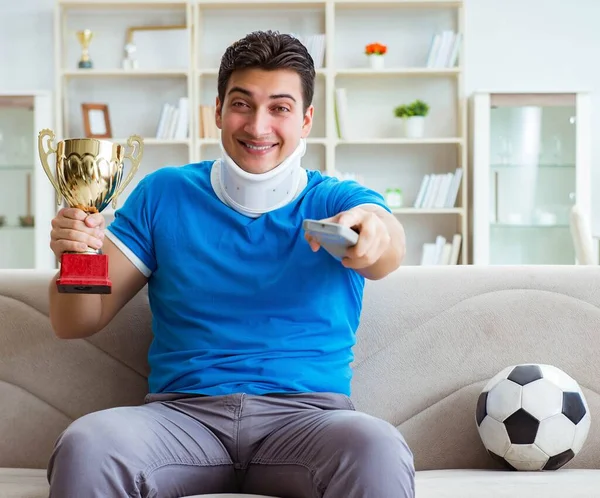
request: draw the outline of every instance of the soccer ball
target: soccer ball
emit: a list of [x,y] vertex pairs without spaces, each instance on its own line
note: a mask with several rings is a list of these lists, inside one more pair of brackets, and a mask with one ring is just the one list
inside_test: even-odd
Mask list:
[[509,469],[529,471],[546,470],[556,470],[568,463],[581,449],[588,435],[591,420],[588,406],[584,394],[576,381],[560,369],[550,365],[538,364],[522,364],[505,368],[489,380],[478,398],[475,418],[480,437],[489,455]]

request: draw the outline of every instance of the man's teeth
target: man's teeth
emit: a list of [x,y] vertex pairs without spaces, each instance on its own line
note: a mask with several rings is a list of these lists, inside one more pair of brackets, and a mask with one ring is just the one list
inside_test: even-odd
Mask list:
[[251,149],[256,150],[264,150],[268,149],[272,147],[271,145],[261,146],[256,146],[246,143],[244,143],[245,146]]

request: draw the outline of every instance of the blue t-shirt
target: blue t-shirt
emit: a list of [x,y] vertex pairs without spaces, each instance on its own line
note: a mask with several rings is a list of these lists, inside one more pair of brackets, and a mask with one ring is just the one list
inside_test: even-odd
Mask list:
[[323,219],[364,203],[377,204],[389,211],[380,195],[352,181],[342,181],[308,170],[307,186],[295,200],[283,207],[255,218],[246,217],[223,203],[214,192],[210,179],[212,160],[180,167],[165,167],[145,176],[116,213],[114,221],[108,228],[119,247],[149,276],[148,291],[153,320],[153,340],[148,354],[150,369],[149,392],[174,392],[218,395],[242,392],[252,394],[310,392],[334,392],[350,395],[352,351],[361,312],[364,278],[354,271],[346,268],[323,249],[313,253],[303,236],[302,221],[307,218]]

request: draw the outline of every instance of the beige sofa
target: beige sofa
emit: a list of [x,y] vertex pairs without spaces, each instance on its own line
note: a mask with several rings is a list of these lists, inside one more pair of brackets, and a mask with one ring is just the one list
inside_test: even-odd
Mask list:
[[[543,497],[600,497],[600,267],[451,267],[405,267],[382,281],[367,282],[364,311],[356,353],[353,399],[358,409],[389,420],[402,431],[415,454],[418,498]],[[150,342],[150,318],[145,291],[140,293],[103,332],[88,340],[63,341],[54,337],[48,321],[47,284],[52,274],[32,271],[0,271],[0,498],[36,498],[48,495],[44,468],[56,437],[75,417],[107,407],[140,403],[147,389],[145,353]],[[592,424],[587,442],[580,453],[566,467],[554,472],[525,473],[500,470],[486,453],[477,432],[474,419],[476,399],[487,379],[508,365],[522,362],[546,362],[564,369],[582,384],[592,413]]]

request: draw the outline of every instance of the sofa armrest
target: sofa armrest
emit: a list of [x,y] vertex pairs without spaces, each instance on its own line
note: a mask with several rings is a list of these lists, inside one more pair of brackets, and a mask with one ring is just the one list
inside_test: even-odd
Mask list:
[[54,335],[48,316],[48,285],[54,273],[24,270],[1,270],[0,275],[0,420],[0,467],[43,467],[57,436],[74,419],[90,412],[110,407],[141,403],[147,391],[147,369],[145,359],[151,335],[145,296],[143,292],[124,308],[109,327],[89,339],[61,340]]

